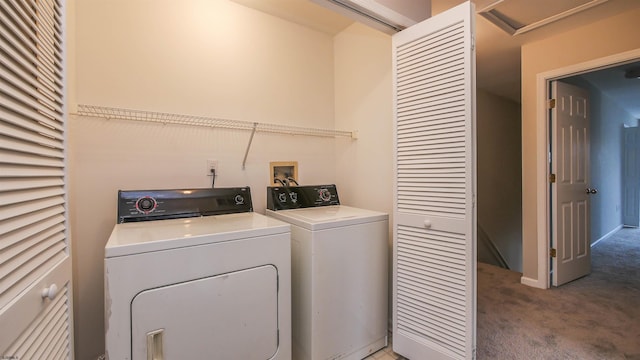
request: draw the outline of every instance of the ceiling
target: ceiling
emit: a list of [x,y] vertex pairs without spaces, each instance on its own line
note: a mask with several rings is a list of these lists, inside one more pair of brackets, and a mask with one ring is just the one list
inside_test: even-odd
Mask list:
[[[512,35],[482,16],[476,16],[477,60],[477,84],[479,88],[491,93],[520,102],[520,47],[524,44],[543,39],[552,35],[636,8],[640,8],[640,0],[562,0],[563,3],[572,3],[576,6],[589,2],[598,3],[593,7],[558,20],[516,35]],[[331,35],[336,35],[354,22],[350,19],[319,6],[308,0],[231,0],[237,3]],[[640,93],[640,81],[624,79],[624,70],[618,69],[602,70],[587,80],[595,85],[602,87],[602,91],[616,97],[620,104],[636,117],[640,119],[640,101],[637,100]],[[548,18],[549,14],[544,12],[550,9],[561,12],[567,8],[558,8],[558,0],[535,0],[535,7],[518,5],[522,0],[473,0],[477,11],[489,9],[498,3],[512,19],[536,21],[542,18]],[[432,0],[432,15],[436,15],[465,1],[466,0]],[[632,95],[620,95],[633,90]]]
[[[520,47],[525,44],[546,38],[556,33],[565,31],[636,8],[640,8],[640,1],[634,0],[609,0],[591,8],[527,32],[513,36],[503,30],[482,16],[476,16],[477,48],[477,85],[488,92],[520,102]],[[637,114],[640,109],[640,101],[636,100],[640,97],[640,80],[635,82],[618,75],[620,70],[604,70],[598,75],[598,79],[610,77],[609,81],[591,81],[594,85],[604,87],[600,89],[606,93],[619,95],[626,91],[634,92],[636,101],[632,101],[633,93],[623,97],[618,101],[628,112]],[[463,0],[432,0],[432,16],[437,14],[465,1]],[[558,0],[535,0],[536,7],[542,9],[554,7]],[[496,0],[475,0],[476,10],[479,11],[497,2]],[[539,18],[539,14],[535,14],[536,8],[526,8],[527,16],[534,19]],[[580,2],[576,0],[562,0],[563,2]],[[503,0],[506,3],[519,0]]]

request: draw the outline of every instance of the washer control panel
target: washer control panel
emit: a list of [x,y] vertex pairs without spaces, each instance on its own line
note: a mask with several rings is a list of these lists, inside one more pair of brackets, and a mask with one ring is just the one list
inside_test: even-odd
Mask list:
[[216,215],[253,211],[250,191],[249,187],[234,188],[192,189],[154,190],[119,190],[118,195],[118,223],[192,217]]
[[336,187],[334,184],[328,185],[297,186],[285,187],[267,187],[267,208],[271,210],[280,210],[302,208],[335,205],[340,204]]

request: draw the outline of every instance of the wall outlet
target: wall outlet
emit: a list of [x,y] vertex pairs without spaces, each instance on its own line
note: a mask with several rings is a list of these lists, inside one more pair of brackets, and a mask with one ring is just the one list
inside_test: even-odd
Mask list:
[[218,161],[216,160],[207,160],[207,164],[206,175],[209,176],[213,176],[213,172],[215,171],[215,176],[219,175],[218,170]]

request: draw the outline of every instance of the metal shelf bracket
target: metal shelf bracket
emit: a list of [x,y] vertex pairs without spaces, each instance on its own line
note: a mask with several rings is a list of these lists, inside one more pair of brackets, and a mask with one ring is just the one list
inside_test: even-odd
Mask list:
[[245,168],[247,158],[252,142],[258,123],[254,123],[253,129],[250,136],[245,153],[243,160],[242,167],[243,171]]

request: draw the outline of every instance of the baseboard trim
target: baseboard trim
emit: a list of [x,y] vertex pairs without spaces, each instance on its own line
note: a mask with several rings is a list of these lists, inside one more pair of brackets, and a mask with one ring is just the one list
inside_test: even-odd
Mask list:
[[590,245],[592,248],[601,241],[609,237],[615,233],[623,228],[623,224],[621,224],[594,242]]
[[545,289],[547,288],[545,282],[542,282],[537,279],[527,278],[529,277],[522,276],[521,279],[521,283],[524,285],[536,288]]

